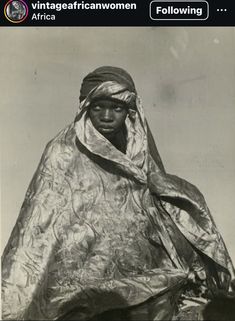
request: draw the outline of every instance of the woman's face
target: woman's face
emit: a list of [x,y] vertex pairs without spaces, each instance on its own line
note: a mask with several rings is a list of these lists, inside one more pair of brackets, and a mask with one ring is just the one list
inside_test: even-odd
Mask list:
[[89,116],[94,127],[104,136],[108,138],[114,137],[117,132],[123,127],[128,112],[127,107],[124,103],[114,100],[110,100],[100,99],[90,105],[89,110]]

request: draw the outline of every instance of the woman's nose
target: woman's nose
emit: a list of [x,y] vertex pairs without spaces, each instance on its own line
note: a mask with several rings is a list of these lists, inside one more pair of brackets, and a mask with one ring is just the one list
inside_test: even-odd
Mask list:
[[108,122],[114,121],[113,120],[113,113],[111,109],[107,108],[106,107],[103,111],[102,115],[101,116],[101,120]]

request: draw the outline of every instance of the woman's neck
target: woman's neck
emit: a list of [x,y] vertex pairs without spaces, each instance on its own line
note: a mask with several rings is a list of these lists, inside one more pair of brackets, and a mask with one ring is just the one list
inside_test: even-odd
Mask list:
[[125,127],[122,128],[122,129],[113,136],[111,137],[106,137],[118,150],[125,154],[126,153],[127,143],[127,132]]

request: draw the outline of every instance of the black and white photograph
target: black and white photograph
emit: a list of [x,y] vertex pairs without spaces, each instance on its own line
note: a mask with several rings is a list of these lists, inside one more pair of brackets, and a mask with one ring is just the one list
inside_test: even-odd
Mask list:
[[2,320],[152,321],[171,320],[231,321],[235,319],[235,221],[234,216],[235,196],[235,27],[46,27],[10,28],[2,27],[0,31],[1,95],[1,192]]

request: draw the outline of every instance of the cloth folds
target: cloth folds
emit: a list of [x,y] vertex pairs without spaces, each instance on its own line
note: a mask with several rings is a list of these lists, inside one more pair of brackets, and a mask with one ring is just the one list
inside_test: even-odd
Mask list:
[[[137,96],[129,78],[123,83],[110,79],[100,82],[87,93],[85,89],[79,112],[74,122],[61,131],[46,147],[38,167],[30,184],[18,219],[3,255],[2,263],[3,319],[34,320],[88,320],[106,311],[117,309],[133,308],[146,302],[156,299],[158,303],[157,313],[151,316],[152,320],[161,320],[172,318],[179,308],[179,297],[190,283],[190,272],[202,279],[201,288],[205,287],[210,290],[223,289],[227,291],[233,270],[232,262],[203,197],[196,187],[181,179],[165,172],[155,144],[149,143],[151,134],[145,118],[141,101]],[[116,149],[111,143],[94,128],[87,114],[90,102],[100,96],[114,97],[135,107],[126,119],[127,137],[127,149],[125,154]]]
[[92,89],[103,83],[107,81],[114,81],[119,84],[121,84],[130,92],[136,92],[134,83],[131,77],[126,71],[121,68],[108,66],[104,66],[94,70],[94,71],[88,74],[84,79],[81,87],[80,94],[80,101],[83,101],[88,95]]

